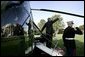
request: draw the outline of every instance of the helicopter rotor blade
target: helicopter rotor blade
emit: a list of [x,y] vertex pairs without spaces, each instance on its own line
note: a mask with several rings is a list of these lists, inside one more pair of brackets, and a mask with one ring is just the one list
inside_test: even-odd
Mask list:
[[30,10],[42,11],[54,12],[59,13],[70,15],[79,17],[84,18],[84,16],[76,14],[69,13],[65,12],[52,10],[48,9],[32,9]]

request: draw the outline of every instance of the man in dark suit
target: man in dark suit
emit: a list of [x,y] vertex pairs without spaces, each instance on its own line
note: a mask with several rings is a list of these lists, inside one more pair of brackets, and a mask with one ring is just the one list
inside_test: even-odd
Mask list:
[[48,18],[48,20],[45,24],[41,30],[41,33],[43,31],[46,26],[46,46],[50,48],[51,48],[52,42],[53,30],[54,32],[52,25],[54,23],[58,20],[60,19],[58,18],[56,18],[56,19],[52,21],[51,18]]

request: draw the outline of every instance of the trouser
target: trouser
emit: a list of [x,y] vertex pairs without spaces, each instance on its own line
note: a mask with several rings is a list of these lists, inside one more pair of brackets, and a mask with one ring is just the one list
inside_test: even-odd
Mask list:
[[69,56],[76,56],[76,48],[66,48],[66,55]]
[[50,48],[51,48],[52,42],[52,35],[51,37],[47,35],[46,39],[47,37],[46,42],[46,46]]

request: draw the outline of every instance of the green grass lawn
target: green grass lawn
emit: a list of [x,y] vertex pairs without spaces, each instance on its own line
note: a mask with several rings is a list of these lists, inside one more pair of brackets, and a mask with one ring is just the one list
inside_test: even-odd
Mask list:
[[[84,35],[75,35],[76,45],[77,51],[76,49],[77,56],[84,56]],[[55,44],[58,43],[58,45],[57,46],[61,48],[65,47],[63,45],[62,34],[58,34],[56,38],[55,36],[53,39],[53,43]]]

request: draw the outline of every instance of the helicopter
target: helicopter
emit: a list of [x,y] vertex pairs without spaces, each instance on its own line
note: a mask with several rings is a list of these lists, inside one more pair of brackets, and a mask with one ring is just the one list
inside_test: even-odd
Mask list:
[[[64,56],[58,52],[53,51],[54,49],[47,48],[47,47],[43,45],[43,44],[40,40],[42,39],[39,39],[43,37],[41,36],[42,37],[38,36],[40,37],[35,37],[34,32],[34,26],[39,30],[41,34],[43,34],[35,23],[34,23],[32,14],[32,10],[39,11],[43,11],[52,12],[65,14],[78,17],[84,18],[84,16],[79,15],[65,12],[53,10],[45,9],[31,9],[29,1],[1,1],[1,28],[3,28],[3,30],[6,30],[5,33],[6,31],[7,33],[6,27],[7,28],[10,28],[9,32],[7,34],[7,36],[3,37],[1,37],[1,55],[4,56],[4,55],[7,56],[13,55],[16,56],[21,56],[19,55],[24,56],[30,56],[28,55],[34,52],[32,51],[36,48],[43,51],[47,54],[51,56]],[[12,35],[13,29],[12,27],[15,27],[16,23],[20,24],[22,28],[23,27],[28,25],[25,24],[28,23],[30,22],[30,28],[29,25],[27,29],[31,32],[30,33],[26,33],[28,34],[24,37],[24,35],[20,36]],[[9,34],[10,36],[10,37],[8,36]],[[48,50],[50,51],[47,51]]]

